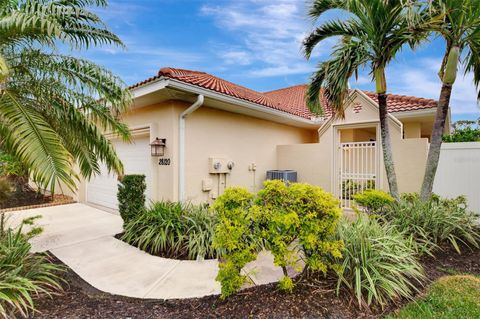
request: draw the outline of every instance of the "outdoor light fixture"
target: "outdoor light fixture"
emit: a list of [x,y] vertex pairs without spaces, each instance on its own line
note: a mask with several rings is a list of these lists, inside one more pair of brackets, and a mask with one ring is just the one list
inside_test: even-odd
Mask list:
[[155,157],[164,156],[164,152],[166,145],[166,138],[158,138],[158,137],[150,144],[151,148],[151,156]]

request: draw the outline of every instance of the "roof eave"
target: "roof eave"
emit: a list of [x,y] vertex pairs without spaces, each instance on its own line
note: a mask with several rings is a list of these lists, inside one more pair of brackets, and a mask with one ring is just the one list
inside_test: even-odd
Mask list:
[[165,88],[172,88],[195,94],[201,94],[208,98],[214,99],[225,103],[237,105],[249,110],[257,112],[261,112],[280,119],[285,123],[291,124],[297,126],[315,129],[321,126],[324,120],[320,119],[309,119],[299,116],[278,110],[262,105],[214,91],[181,81],[167,77],[160,77],[152,81],[131,89],[134,98],[137,98]]
[[436,113],[436,107],[431,107],[433,108],[428,108],[422,109],[403,111],[394,112],[390,113],[393,114],[396,118],[401,119],[412,118],[430,116],[434,116]]

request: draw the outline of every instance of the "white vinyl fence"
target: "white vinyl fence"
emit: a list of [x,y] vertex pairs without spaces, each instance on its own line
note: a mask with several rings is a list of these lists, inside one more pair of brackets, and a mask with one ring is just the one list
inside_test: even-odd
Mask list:
[[467,143],[443,143],[442,145],[439,164],[434,184],[433,192],[445,197],[455,197],[461,195],[466,195],[468,200],[469,209],[480,213],[480,142],[471,142]]

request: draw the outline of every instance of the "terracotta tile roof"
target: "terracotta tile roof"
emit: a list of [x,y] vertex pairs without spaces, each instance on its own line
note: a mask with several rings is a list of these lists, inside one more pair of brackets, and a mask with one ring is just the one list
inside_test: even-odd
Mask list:
[[[388,111],[392,113],[396,112],[407,111],[412,111],[417,110],[437,107],[437,101],[432,99],[421,98],[412,96],[408,96],[392,94],[388,94],[388,100],[387,98],[388,106]],[[363,91],[364,93],[376,102],[378,102],[375,92]]]
[[[315,117],[307,108],[304,97],[307,85],[303,84],[290,87],[262,93],[250,89],[233,83],[203,72],[172,68],[161,68],[157,75],[131,86],[130,89],[135,88],[163,77],[171,78],[186,83],[251,102],[270,108],[308,119]],[[410,111],[436,107],[437,103],[435,100],[390,94],[388,96],[388,108],[390,112]],[[364,91],[365,94],[377,102],[375,93]],[[325,111],[325,116],[330,117],[332,113],[328,106]]]

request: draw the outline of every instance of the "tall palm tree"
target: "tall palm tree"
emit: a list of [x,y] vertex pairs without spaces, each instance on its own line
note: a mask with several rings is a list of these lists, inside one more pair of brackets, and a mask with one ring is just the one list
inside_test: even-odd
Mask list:
[[313,49],[323,41],[328,38],[340,36],[341,40],[334,48],[330,60],[320,63],[317,70],[312,77],[306,96],[307,103],[313,112],[322,112],[323,107],[320,96],[324,95],[337,116],[342,116],[349,94],[348,82],[351,77],[357,74],[360,68],[367,68],[376,84],[376,91],[379,109],[379,119],[381,127],[381,140],[384,160],[390,192],[395,198],[399,198],[397,182],[392,153],[388,121],[387,102],[387,86],[385,74],[385,69],[388,64],[405,44],[414,45],[424,36],[424,32],[419,32],[427,21],[426,16],[414,1],[402,0],[313,0],[308,14],[316,21],[328,11],[335,9],[340,9],[347,13],[346,18],[329,20],[320,24],[304,41],[304,50],[307,58],[310,58]]
[[75,50],[80,50],[103,44],[119,46],[124,46],[118,37],[106,29],[100,18],[88,9],[93,6],[107,6],[106,0],[0,0],[0,147],[21,160],[29,169],[32,178],[41,186],[54,191],[59,181],[74,190],[78,177],[74,170],[77,165],[81,175],[88,178],[99,172],[99,162],[104,162],[109,170],[122,173],[123,167],[112,146],[101,132],[107,131],[129,140],[128,127],[119,120],[118,115],[130,105],[131,98],[122,80],[106,69],[89,61],[60,53],[59,45]]
[[441,26],[431,29],[445,39],[446,49],[440,70],[438,74],[442,82],[438,106],[429,149],[426,168],[421,191],[421,199],[426,200],[431,197],[434,180],[438,165],[442,140],[449,108],[452,89],[457,76],[457,67],[463,56],[464,57],[465,69],[465,73],[472,72],[474,77],[474,82],[478,91],[478,98],[480,101],[480,1],[476,0],[430,0],[430,8],[433,13],[442,13],[443,19]]

